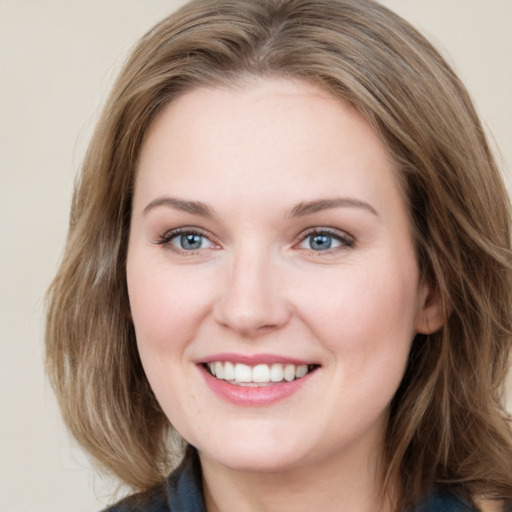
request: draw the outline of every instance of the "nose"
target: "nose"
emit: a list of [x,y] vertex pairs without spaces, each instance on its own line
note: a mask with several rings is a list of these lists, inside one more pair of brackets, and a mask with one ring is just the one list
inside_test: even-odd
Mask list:
[[214,317],[217,323],[236,332],[244,337],[255,337],[269,331],[282,328],[290,321],[292,310],[284,295],[282,276],[282,269],[272,262],[270,255],[258,254],[250,250],[251,254],[241,254],[234,256],[216,303],[214,307]]

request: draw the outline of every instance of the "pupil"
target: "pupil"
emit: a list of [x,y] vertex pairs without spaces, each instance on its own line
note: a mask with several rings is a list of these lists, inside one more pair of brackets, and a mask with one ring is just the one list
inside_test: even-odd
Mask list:
[[181,236],[181,244],[184,249],[198,249],[201,247],[201,243],[202,237],[199,235],[191,233],[187,234],[185,234]]
[[332,238],[328,235],[323,234],[313,235],[311,242],[311,247],[314,249],[319,249],[323,250],[331,248]]

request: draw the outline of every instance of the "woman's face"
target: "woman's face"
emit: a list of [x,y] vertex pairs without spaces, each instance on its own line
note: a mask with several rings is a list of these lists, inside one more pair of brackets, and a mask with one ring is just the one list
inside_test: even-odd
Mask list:
[[151,126],[142,149],[134,197],[127,266],[129,296],[140,356],[153,391],[171,423],[204,457],[235,470],[278,471],[318,462],[359,460],[376,452],[385,428],[388,407],[402,377],[414,334],[428,326],[427,289],[421,286],[407,212],[387,150],[371,127],[355,110],[312,85],[300,81],[260,79],[240,88],[199,88],[185,94],[165,108]]

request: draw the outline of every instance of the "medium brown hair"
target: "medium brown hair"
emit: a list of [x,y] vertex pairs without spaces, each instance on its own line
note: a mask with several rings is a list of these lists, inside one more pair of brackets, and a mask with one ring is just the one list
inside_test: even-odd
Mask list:
[[313,82],[359,110],[377,130],[396,163],[397,172],[410,208],[411,224],[422,274],[446,306],[447,320],[438,333],[415,337],[404,379],[392,403],[383,456],[387,486],[400,481],[399,506],[405,509],[414,505],[433,484],[456,486],[465,497],[479,495],[512,499],[512,439],[508,415],[504,412],[502,392],[508,366],[511,341],[512,295],[509,200],[483,131],[465,88],[437,51],[407,22],[372,0],[194,0],[160,23],[139,42],[117,80],[92,138],[75,191],[67,243],[62,264],[50,288],[46,337],[48,369],[66,422],[75,438],[99,463],[136,489],[143,490],[162,480],[176,461],[178,449],[172,446],[172,429],[149,387],[137,352],[126,287],[125,265],[134,181],[141,144],[154,116],[178,95],[201,85],[237,85],[248,75],[289,77]]

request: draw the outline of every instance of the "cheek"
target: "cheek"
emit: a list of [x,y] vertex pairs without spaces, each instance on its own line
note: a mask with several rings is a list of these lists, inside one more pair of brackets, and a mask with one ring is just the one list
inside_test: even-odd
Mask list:
[[127,267],[128,290],[132,317],[137,337],[139,348],[142,352],[149,347],[153,350],[173,352],[190,338],[199,323],[208,299],[208,292],[205,288],[200,286],[201,282],[179,269],[175,269],[172,273],[168,267],[157,262],[150,262],[144,265],[137,265],[137,260],[129,261]]
[[205,290],[199,286],[200,281],[195,281],[180,268],[171,273],[167,265],[163,265],[158,262],[145,260],[143,265],[138,265],[136,257],[132,257],[127,264],[127,280],[132,318],[135,329],[138,350],[147,378],[158,400],[172,424],[180,431],[180,422],[189,414],[193,416],[201,414],[195,404],[194,393],[184,384],[193,377],[187,372],[193,372],[193,365],[188,364],[190,343],[194,339],[204,314]]
[[331,276],[324,286],[317,280],[316,285],[325,291],[316,295],[314,300],[306,299],[307,293],[303,293],[304,305],[301,309],[304,313],[304,319],[314,330],[315,337],[335,356],[338,363],[343,365],[349,373],[379,369],[393,368],[401,371],[406,362],[411,342],[415,334],[414,329],[417,307],[417,295],[416,274],[413,270],[405,273],[394,265],[373,265],[372,267],[346,268]]
[[[417,295],[414,274],[409,279],[396,269],[387,267],[370,269],[360,268],[343,268],[336,274],[326,276],[325,284],[318,280],[314,282],[316,290],[312,301],[310,293],[308,310],[324,325],[338,325],[349,324],[356,334],[359,329],[365,329],[373,324],[390,325],[413,325],[413,320],[416,310]],[[317,292],[322,289],[322,293]]]

